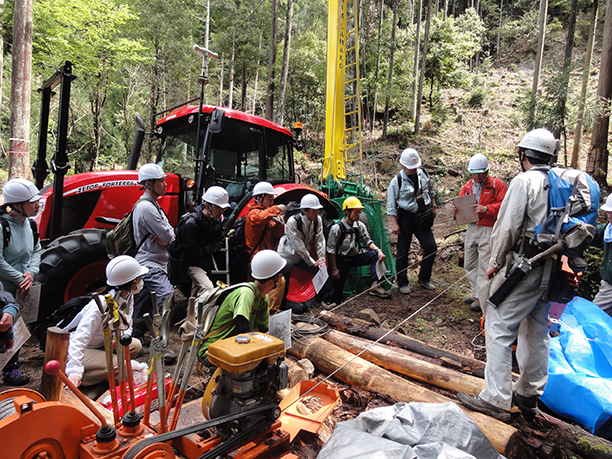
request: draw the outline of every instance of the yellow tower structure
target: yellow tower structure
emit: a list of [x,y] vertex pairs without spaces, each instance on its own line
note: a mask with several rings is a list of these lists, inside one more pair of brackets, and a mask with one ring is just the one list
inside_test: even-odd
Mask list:
[[346,177],[345,163],[362,159],[361,113],[358,60],[359,54],[359,45],[357,25],[357,7],[356,0],[330,0],[328,15],[327,64],[325,153],[321,181],[323,182],[330,176],[343,181]]

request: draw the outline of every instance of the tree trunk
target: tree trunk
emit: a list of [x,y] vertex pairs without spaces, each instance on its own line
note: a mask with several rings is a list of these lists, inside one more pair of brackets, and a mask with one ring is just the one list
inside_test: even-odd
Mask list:
[[31,179],[32,175],[30,167],[30,116],[32,45],[33,7],[32,0],[15,0],[14,11],[13,46],[11,92],[11,112],[9,150],[9,179],[17,177]]
[[[565,132],[566,109],[569,86],[571,61],[575,31],[577,7],[577,0],[571,0],[570,13],[564,58],[562,72],[564,77],[562,81],[565,86],[560,93],[556,103],[557,117],[558,124],[553,131],[555,138],[560,139]],[[564,148],[564,166],[568,167],[567,154],[567,142],[565,137]]]
[[[374,81],[378,82],[379,78],[381,55],[381,43],[382,29],[384,14],[384,0],[380,0],[380,6],[378,22],[377,52],[377,56],[375,73],[375,77]],[[375,83],[374,87],[375,89],[373,100],[373,107],[370,128],[370,133],[372,133],[373,129],[376,119],[378,96],[378,89]]]
[[593,1],[591,12],[590,28],[588,33],[587,46],[582,76],[582,85],[577,116],[577,122],[575,127],[573,151],[571,165],[575,170],[580,168],[579,159],[580,161],[580,147],[583,128],[583,121],[585,110],[585,104],[588,87],[589,77],[593,52],[594,39],[597,22],[599,1]]
[[535,126],[536,113],[537,95],[542,62],[545,39],[548,0],[540,0],[539,25],[539,37],[538,46],[534,70],[531,99],[529,111],[529,129],[533,129]]
[[[295,341],[289,353],[299,358],[309,358],[318,370],[344,382],[367,390],[374,393],[381,393],[387,395],[397,402],[411,402],[440,403],[453,402],[449,398],[424,388],[349,353],[320,338],[310,338],[310,345],[305,345]],[[508,440],[517,433],[516,429],[504,423],[480,413],[472,411],[462,406],[458,405],[478,426],[489,439],[498,452],[503,454]]]
[[[3,21],[0,21],[0,109],[2,106],[2,100],[3,78],[4,54],[1,50],[4,50],[4,45],[3,36],[4,32]],[[1,140],[2,136],[2,130],[0,130],[0,157],[4,157],[6,155],[4,147]],[[3,17],[4,5],[4,0],[0,0],[0,17]]]
[[235,35],[234,35],[232,47],[232,53],[230,63],[228,83],[228,102],[227,107],[231,109],[233,108],[233,88],[234,84],[235,62]]
[[416,119],[417,102],[418,92],[419,59],[420,47],[420,35],[422,12],[423,0],[418,0],[419,4],[415,43],[414,59],[413,68],[412,103],[411,117],[412,121]]
[[272,0],[272,16],[271,23],[270,46],[268,60],[268,70],[267,81],[268,79],[266,98],[266,105],[265,118],[271,121],[273,117],[273,100],[275,84],[274,85],[275,73],[274,67],[276,59],[277,47],[276,39],[277,29],[277,23],[279,0]]
[[253,95],[252,112],[252,114],[256,115],[256,105],[258,89],[259,65],[260,67],[260,55],[262,46],[263,30],[260,30],[260,34],[258,51],[258,56],[256,70]]
[[501,35],[502,18],[503,10],[503,0],[500,0],[499,20],[498,25],[498,29],[496,45],[496,53],[498,60],[500,56]]
[[598,96],[602,104],[602,110],[598,116],[592,131],[591,146],[587,158],[587,166],[586,171],[591,174],[601,187],[607,187],[607,168],[608,158],[607,139],[609,123],[610,98],[612,95],[612,0],[607,0],[604,30],[602,45],[602,50],[598,89]]
[[279,95],[276,110],[275,122],[282,125],[284,118],[284,110],[288,77],[291,45],[293,10],[293,0],[287,0],[287,11],[285,29],[285,35],[283,55],[283,59],[279,89]]
[[382,135],[383,139],[387,135],[387,131],[389,115],[390,95],[392,83],[393,69],[394,53],[396,44],[395,39],[397,24],[397,12],[398,8],[399,0],[394,0],[392,28],[390,46],[390,50],[389,65],[387,85],[383,123]]
[[222,107],[223,105],[223,89],[224,69],[224,62],[222,54],[221,56],[220,61],[220,65],[219,90],[219,100],[218,105]]
[[415,115],[415,135],[419,135],[420,131],[420,117],[421,101],[423,88],[425,69],[428,47],[429,36],[431,17],[431,0],[428,0],[424,42],[423,50],[417,95],[417,105]]
[[360,356],[366,360],[384,368],[441,388],[455,392],[462,391],[472,395],[477,395],[486,387],[483,379],[461,373],[420,359],[411,355],[405,350],[379,344],[374,344],[368,340],[354,337],[338,331],[332,330],[324,335],[323,338],[333,344],[355,355],[365,350]]
[[248,82],[246,65],[243,65],[242,71],[241,86],[241,106],[240,110],[244,112],[246,111],[247,95]]
[[[485,365],[483,362],[444,350],[433,347],[414,339],[392,333],[390,333],[382,339],[381,344],[389,344],[434,359],[434,362],[440,365],[450,367],[471,375],[483,378]],[[372,326],[367,322],[346,317],[326,311],[320,313],[320,318],[328,323],[335,329],[367,339],[375,341],[379,339],[389,332]]]

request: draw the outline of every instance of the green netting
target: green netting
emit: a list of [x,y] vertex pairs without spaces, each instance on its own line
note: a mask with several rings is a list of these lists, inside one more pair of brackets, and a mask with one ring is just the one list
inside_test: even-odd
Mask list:
[[[386,275],[390,282],[386,282],[382,284],[383,288],[390,289],[392,285],[392,280],[395,276],[395,264],[387,238],[383,220],[381,205],[383,201],[371,198],[360,197],[359,198],[364,208],[361,215],[361,221],[367,226],[369,234],[376,245],[383,250],[385,257],[385,265],[388,271]],[[344,295],[347,296],[363,291],[371,286],[371,280],[368,265],[351,269],[344,287]],[[345,215],[341,208],[346,196],[333,199],[332,200],[340,215]]]

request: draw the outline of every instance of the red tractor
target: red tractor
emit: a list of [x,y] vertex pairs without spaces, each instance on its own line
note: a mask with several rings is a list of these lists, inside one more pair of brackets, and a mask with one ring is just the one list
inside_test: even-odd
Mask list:
[[[299,145],[299,128],[295,133],[273,122],[235,110],[199,104],[194,106],[185,104],[175,108],[157,122],[153,137],[159,141],[156,162],[163,162],[165,171],[176,171],[167,176],[167,193],[158,201],[174,227],[182,214],[190,210],[200,199],[205,189],[213,184],[226,187],[233,209],[226,226],[230,227],[251,199],[250,193],[255,183],[264,180],[272,183],[279,192],[275,202],[286,204],[300,199],[306,192],[319,195],[328,219],[337,218],[337,210],[325,194],[304,185],[295,184],[293,148]],[[43,188],[40,213],[36,218],[44,248],[37,280],[42,286],[39,321],[48,316],[70,298],[83,295],[105,283],[104,269],[108,260],[105,248],[105,233],[126,215],[143,192],[137,181],[137,166],[141,145],[145,135],[143,121],[138,118],[138,128],[126,170],[85,173],[63,177],[70,166],[67,161],[65,127],[69,93],[71,77],[68,61],[58,73],[55,83],[62,82],[57,148],[51,165],[55,175],[54,184]],[[314,293],[310,277],[296,269],[290,285],[289,301],[298,302],[313,301]],[[41,138],[38,158],[33,168],[39,188],[47,172],[45,138]],[[44,115],[53,84],[50,79],[42,89]],[[41,121],[41,137],[47,127]],[[184,177],[193,172],[194,181]]]

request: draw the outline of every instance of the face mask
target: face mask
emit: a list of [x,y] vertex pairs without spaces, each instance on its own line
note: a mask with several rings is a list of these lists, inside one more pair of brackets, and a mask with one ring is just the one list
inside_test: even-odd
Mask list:
[[140,281],[136,285],[132,287],[131,292],[134,295],[140,293],[144,286],[144,282],[141,278]]

